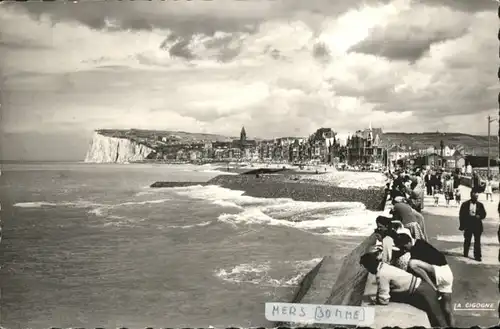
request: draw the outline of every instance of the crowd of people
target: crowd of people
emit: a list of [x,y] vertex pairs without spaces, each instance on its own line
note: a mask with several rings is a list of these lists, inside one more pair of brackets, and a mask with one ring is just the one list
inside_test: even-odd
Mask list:
[[460,197],[460,172],[448,173],[441,170],[432,170],[424,171],[417,169],[411,172],[407,171],[389,172],[388,176],[391,180],[387,185],[387,193],[393,206],[391,212],[392,217],[377,216],[375,234],[377,242],[373,249],[361,257],[360,263],[367,271],[375,276],[377,285],[377,294],[371,299],[375,303],[384,305],[389,303],[389,299],[408,303],[426,312],[432,327],[449,327],[454,326],[451,301],[453,281],[453,274],[444,254],[429,242],[422,213],[424,205],[424,194],[432,196],[444,193],[447,207],[453,198],[460,207],[458,229],[464,233],[463,257],[468,257],[472,238],[474,236],[474,257],[476,261],[481,262],[481,247],[482,221],[486,216],[484,205],[478,201],[479,183],[471,189],[470,200],[462,203]]

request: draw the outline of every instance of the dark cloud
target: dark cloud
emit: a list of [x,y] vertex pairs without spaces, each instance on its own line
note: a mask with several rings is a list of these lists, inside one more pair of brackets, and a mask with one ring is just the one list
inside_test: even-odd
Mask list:
[[[188,60],[201,59],[197,55],[192,52],[189,47],[192,44],[194,36],[183,37],[175,34],[170,34],[160,46],[161,50],[168,51],[171,56]],[[215,59],[223,62],[228,62],[237,56],[240,52],[241,46],[231,47],[230,44],[234,39],[235,35],[226,35],[226,36],[207,39],[203,44],[206,49],[216,51]]]
[[436,39],[399,41],[393,42],[390,41],[386,42],[369,38],[352,47],[349,51],[353,52],[376,55],[392,60],[407,60],[413,62],[422,57],[430,48],[432,44],[443,40]]
[[[139,3],[130,1],[117,2],[113,1],[81,1],[77,3],[65,2],[52,2],[6,3],[6,5],[24,10],[38,20],[44,15],[49,17],[55,22],[77,22],[94,29],[149,30],[156,28],[170,29],[181,35],[187,36],[197,33],[211,35],[217,31],[235,32],[242,31],[252,31],[252,25],[257,24],[258,20],[252,17],[234,18],[230,16],[224,17],[215,17],[203,14],[183,15],[171,13],[163,7],[163,11],[156,12],[147,6],[151,6],[155,4],[148,2]],[[106,21],[111,19],[117,21],[117,28],[109,27]],[[141,11],[141,7],[148,10]]]
[[329,59],[330,57],[330,53],[326,45],[322,43],[318,43],[314,45],[313,50],[313,57],[321,61],[325,61]]
[[301,12],[308,12],[328,16],[337,16],[351,9],[367,5],[383,5],[391,2],[393,0],[338,0],[334,1],[330,0],[288,0],[279,2],[279,10],[283,13],[287,14]]
[[195,57],[188,48],[190,41],[188,40],[181,40],[177,42],[168,50],[170,55],[173,56],[183,58],[190,60],[195,58]]
[[497,11],[499,5],[497,1],[493,0],[419,0],[418,2],[423,5],[440,6],[445,6],[457,10],[465,12]]
[[[167,1],[158,3],[145,1],[79,1],[78,3],[66,2],[10,2],[5,5],[24,9],[35,18],[39,18],[43,15],[49,15],[53,21],[78,22],[94,29],[111,29],[106,23],[107,19],[117,20],[120,29],[143,30],[150,30],[154,28],[168,28],[186,36],[198,33],[210,35],[217,31],[234,32],[250,32],[263,21],[279,18],[289,18],[299,14],[308,14],[333,17],[337,16],[351,9],[365,5],[379,5],[389,3],[391,0],[318,0],[254,1],[248,0],[219,3],[215,1],[196,5],[198,9],[185,3]],[[235,11],[238,15],[232,15]],[[313,26],[315,22],[310,22]]]
[[381,29],[375,29],[373,33],[366,39],[350,48],[349,52],[353,52],[376,55],[384,57],[390,60],[405,60],[413,62],[419,59],[427,53],[432,45],[438,43],[457,38],[465,34],[467,30],[463,28],[455,30],[445,30],[433,32],[422,28],[410,28],[403,34],[394,34],[389,31],[397,31],[398,27],[390,26]]

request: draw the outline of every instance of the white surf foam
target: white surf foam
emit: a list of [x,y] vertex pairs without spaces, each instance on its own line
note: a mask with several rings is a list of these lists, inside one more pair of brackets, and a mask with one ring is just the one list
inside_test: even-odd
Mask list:
[[228,175],[240,175],[237,173],[225,171],[220,170],[206,169],[207,170],[203,170],[200,172],[207,173],[221,174]]
[[196,224],[180,226],[175,225],[169,226],[167,227],[170,228],[174,228],[187,229],[197,227],[202,227],[207,226],[213,223],[212,221],[207,221],[200,223]]
[[215,186],[198,186],[171,188],[178,194],[192,198],[206,200],[221,206],[237,208],[241,212],[234,214],[221,214],[217,220],[233,225],[240,224],[258,224],[293,227],[299,229],[316,232],[320,229],[325,234],[334,235],[369,236],[375,227],[375,219],[380,213],[367,210],[363,204],[358,202],[306,202],[283,198],[257,198],[243,195],[244,191],[238,191]]
[[216,200],[212,202],[215,204],[223,207],[243,209],[242,207],[233,202],[224,200]]
[[16,203],[12,206],[22,208],[40,208],[45,206],[50,207],[54,207],[58,205],[56,203],[42,202],[18,202],[20,203]]
[[[454,242],[463,243],[464,239],[463,235],[438,235],[436,239],[440,241],[450,242]],[[499,244],[498,239],[498,237],[494,236],[482,236],[481,239],[481,244],[484,245],[497,245]]]
[[168,198],[163,198],[163,199],[136,201],[125,202],[116,204],[104,204],[92,202],[90,201],[80,200],[72,202],[60,202],[56,203],[50,202],[20,202],[13,205],[14,207],[25,208],[30,208],[53,207],[64,207],[87,208],[93,207],[110,208],[114,208],[122,206],[144,205],[151,204],[157,204],[166,202],[172,199]]
[[297,287],[304,275],[318,263],[322,259],[314,259],[312,260],[295,262],[296,273],[294,273],[290,276],[278,278],[273,278],[269,273],[271,270],[271,263],[267,262],[260,264],[254,262],[250,263],[245,263],[237,265],[229,269],[217,269],[215,272],[215,276],[222,280],[233,283],[247,283],[261,286],[280,287]]
[[22,202],[16,203],[12,206],[22,208],[30,208],[53,207],[69,207],[82,208],[86,208],[94,206],[100,206],[100,204],[88,201],[80,200],[72,202],[59,202],[55,203],[51,202]]
[[138,205],[157,204],[164,203],[171,200],[172,199],[166,198],[162,199],[152,200],[139,201],[135,201],[125,202],[113,205],[110,205],[110,207],[130,206]]

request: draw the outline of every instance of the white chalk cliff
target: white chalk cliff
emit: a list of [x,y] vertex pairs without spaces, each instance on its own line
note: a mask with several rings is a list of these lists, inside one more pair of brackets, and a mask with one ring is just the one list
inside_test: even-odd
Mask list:
[[95,131],[93,138],[86,155],[84,162],[93,163],[124,163],[145,160],[149,154],[155,151],[153,149],[125,138],[118,138],[106,136]]

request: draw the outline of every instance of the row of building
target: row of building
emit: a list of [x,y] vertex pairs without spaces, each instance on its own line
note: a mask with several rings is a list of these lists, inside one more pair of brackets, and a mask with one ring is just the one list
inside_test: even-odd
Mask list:
[[456,146],[441,145],[439,149],[433,146],[416,150],[402,145],[389,145],[383,137],[383,131],[379,128],[370,127],[356,131],[341,145],[336,132],[331,128],[320,128],[308,137],[286,137],[267,140],[248,139],[244,126],[241,130],[239,139],[223,141],[202,141],[182,144],[176,136],[157,136],[157,141],[152,145],[156,152],[150,156],[155,159],[198,162],[225,161],[280,162],[297,163],[315,162],[322,163],[373,164],[388,166],[411,162],[416,164],[458,167],[465,165],[466,159],[465,153],[462,147]]
[[183,161],[253,161],[290,162],[306,162],[313,161],[325,163],[330,163],[334,161],[334,157],[342,153],[334,131],[330,128],[321,128],[308,137],[285,137],[266,140],[256,140],[248,139],[243,126],[239,139],[224,141],[203,141],[188,143],[177,143],[175,136],[158,136],[158,140],[148,145],[157,151],[150,156],[156,159]]

